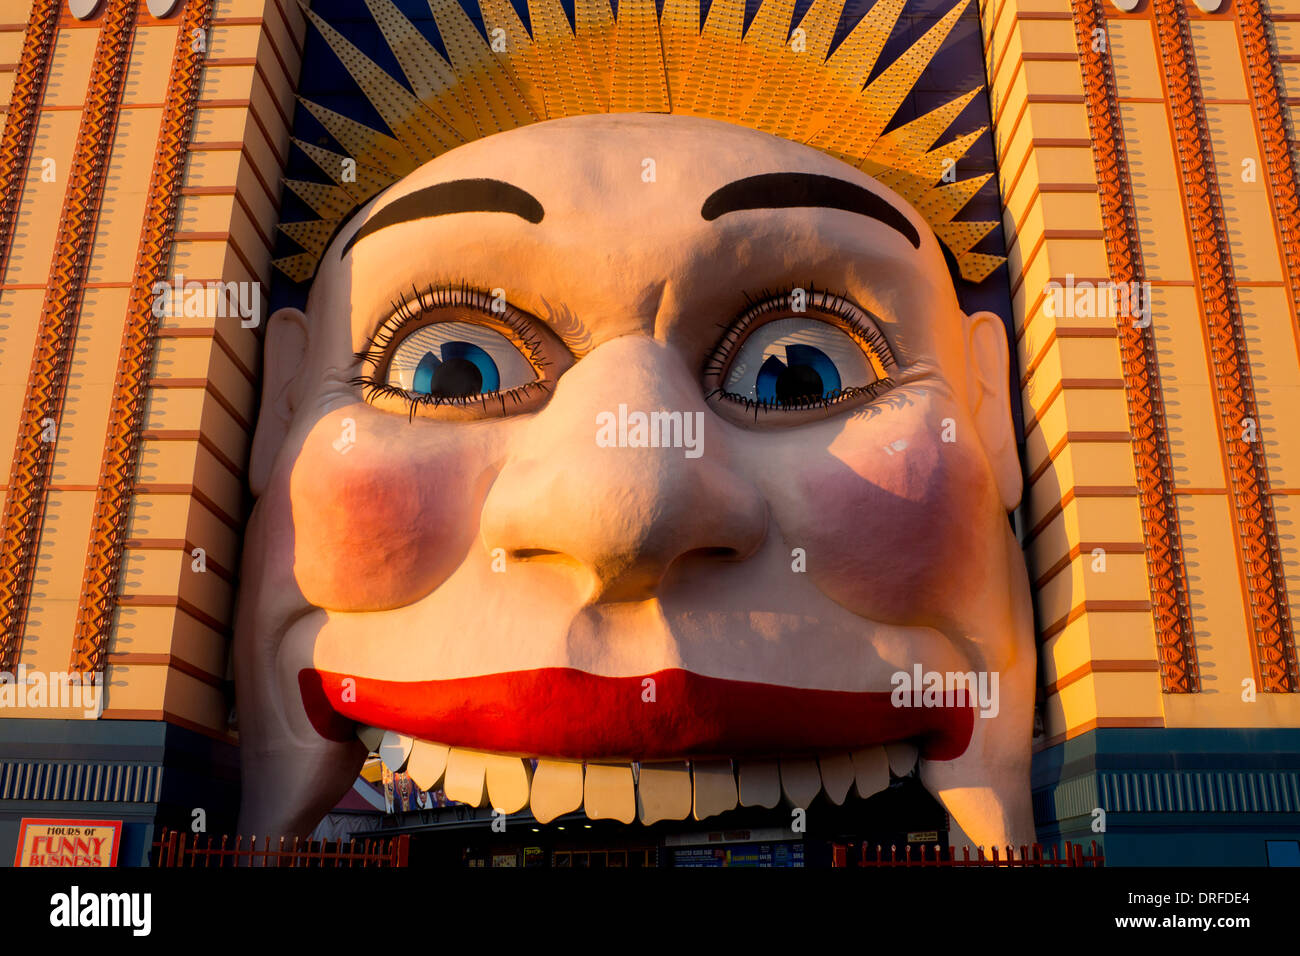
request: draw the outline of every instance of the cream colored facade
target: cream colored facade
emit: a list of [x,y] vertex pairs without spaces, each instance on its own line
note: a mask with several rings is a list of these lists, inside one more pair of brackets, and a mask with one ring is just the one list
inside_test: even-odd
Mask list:
[[[981,4],[1008,243],[1026,430],[1027,558],[1037,589],[1046,746],[1099,727],[1300,727],[1300,694],[1262,694],[1243,700],[1243,680],[1257,681],[1231,522],[1226,460],[1214,413],[1207,341],[1202,334],[1190,245],[1149,3],[1129,15],[1104,4],[1147,282],[1152,283],[1152,312],[1202,687],[1194,694],[1162,693],[1120,355],[1113,318],[1051,314],[1047,284],[1107,280],[1111,275],[1071,3],[1064,0],[1011,0]],[[1283,260],[1262,166],[1262,148],[1247,93],[1237,26],[1230,8],[1208,15],[1187,4],[1249,350],[1280,537],[1294,541],[1297,450],[1300,446],[1300,380],[1295,319],[1283,280]],[[1300,550],[1288,543],[1282,550],[1289,592],[1300,595]],[[1279,40],[1289,36],[1290,23],[1281,22]]]
[[[239,317],[177,317],[163,318],[148,390],[138,473],[123,561],[119,603],[108,648],[107,706],[102,719],[163,719],[228,737],[228,641],[242,528],[247,509],[244,469],[256,407],[261,327],[244,328]],[[165,19],[154,19],[140,2],[75,341],[74,373],[69,383],[19,662],[48,673],[68,670],[113,383],[175,47],[182,41],[184,3]],[[263,321],[271,250],[305,21],[296,4],[262,0],[216,0],[184,179],[171,270],[186,281],[260,282]],[[81,23],[63,8],[17,217],[17,236],[0,280],[0,445],[8,474],[43,301],[98,38],[108,0],[94,18]],[[0,90],[8,97],[21,55],[30,0],[14,0],[0,25]],[[65,719],[77,713],[48,707],[21,716]],[[196,548],[203,548],[206,571],[194,571]],[[53,181],[42,179],[45,159],[52,159]]]

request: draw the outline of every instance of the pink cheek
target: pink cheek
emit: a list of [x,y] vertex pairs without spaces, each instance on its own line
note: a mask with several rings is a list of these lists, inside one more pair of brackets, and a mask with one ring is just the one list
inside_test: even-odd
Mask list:
[[349,455],[336,453],[329,440],[338,430],[319,427],[312,432],[293,467],[290,483],[293,518],[295,576],[306,599],[315,606],[347,611],[378,610],[407,605],[434,590],[462,562],[475,537],[485,484],[482,470],[451,440],[443,448],[424,441],[416,452],[401,441],[368,435],[360,427],[356,446]]
[[935,623],[948,618],[960,605],[959,596],[969,592],[991,550],[981,538],[990,528],[992,484],[982,457],[949,445],[941,446],[910,437],[905,449],[863,449],[857,460],[825,459],[805,472],[802,483],[805,502],[829,502],[828,511],[807,514],[798,540],[808,540],[809,571],[820,590],[845,607],[879,620],[902,623]]

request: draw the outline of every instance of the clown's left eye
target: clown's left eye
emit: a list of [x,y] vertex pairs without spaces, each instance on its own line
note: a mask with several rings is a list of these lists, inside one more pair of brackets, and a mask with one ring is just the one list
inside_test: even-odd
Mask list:
[[843,298],[820,293],[800,294],[772,298],[750,309],[732,326],[709,368],[713,394],[748,408],[789,411],[828,406],[855,397],[871,398],[893,385],[889,377],[894,361],[885,339],[865,312]]

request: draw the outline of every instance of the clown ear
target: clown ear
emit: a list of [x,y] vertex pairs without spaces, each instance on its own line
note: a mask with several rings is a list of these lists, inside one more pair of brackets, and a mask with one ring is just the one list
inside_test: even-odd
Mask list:
[[263,346],[263,386],[260,410],[250,454],[249,483],[253,496],[260,496],[264,490],[276,457],[286,437],[296,401],[296,379],[305,359],[308,341],[306,317],[295,308],[282,308],[269,318]]
[[1004,507],[1009,511],[1016,507],[1022,495],[1023,481],[1010,406],[1008,345],[1005,328],[1000,318],[991,312],[982,311],[967,317],[968,368],[967,375],[968,403],[983,447],[993,471]]

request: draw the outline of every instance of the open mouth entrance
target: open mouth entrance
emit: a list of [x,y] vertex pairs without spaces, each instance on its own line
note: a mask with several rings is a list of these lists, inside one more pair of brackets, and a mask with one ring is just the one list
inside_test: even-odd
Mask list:
[[588,819],[652,825],[662,820],[704,820],[741,808],[807,810],[820,796],[833,806],[866,799],[889,788],[894,780],[915,776],[921,751],[915,743],[906,740],[849,751],[840,750],[739,758],[686,758],[646,761],[613,761],[523,757],[444,745],[361,724],[355,732],[389,773],[405,775],[407,788],[423,793],[442,793],[449,802],[493,810],[503,819],[526,810],[533,819],[543,824],[579,811]]
[[898,853],[948,846],[949,815],[918,781],[918,747],[907,741],[845,754],[780,757],[616,763],[530,759],[446,747],[361,725],[356,732],[373,752],[363,776],[387,787],[392,816],[385,820],[383,834],[406,833],[412,835],[412,865],[547,868],[760,866],[830,866],[839,846],[897,848]]
[[830,867],[838,847],[849,847],[852,855],[863,845],[882,846],[886,856],[893,845],[901,856],[909,842],[916,857],[923,842],[932,854],[934,845],[948,846],[948,815],[913,775],[893,780],[888,788],[866,799],[849,798],[842,807],[832,804],[823,793],[806,810],[801,831],[794,828],[793,807],[738,808],[703,821],[663,821],[650,825],[590,819],[580,812],[564,815],[544,825],[526,813],[510,817],[503,829],[493,827],[492,810],[453,805],[403,811],[398,807],[393,817],[397,832],[411,833],[411,867],[514,867],[548,869],[676,867]]

